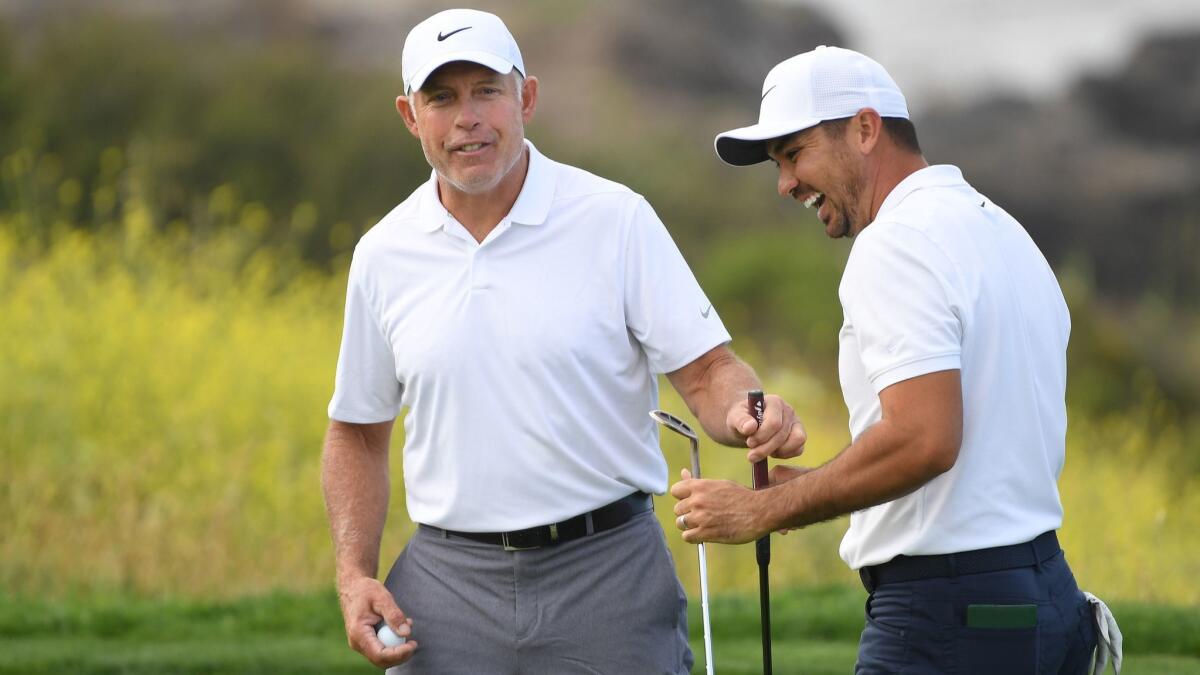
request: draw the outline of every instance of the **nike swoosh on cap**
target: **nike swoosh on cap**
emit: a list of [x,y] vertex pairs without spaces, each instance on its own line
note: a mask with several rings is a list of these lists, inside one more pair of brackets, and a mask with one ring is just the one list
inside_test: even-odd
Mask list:
[[708,318],[712,308],[712,304],[709,304],[705,309],[701,311],[701,314],[703,318]]
[[454,30],[444,34],[440,32],[437,37],[438,42],[443,41],[453,35],[471,28],[470,26]]
[[773,85],[765,92],[764,92],[760,98],[760,101],[764,99],[765,99],[766,95],[770,93],[773,89],[777,87],[779,85]]

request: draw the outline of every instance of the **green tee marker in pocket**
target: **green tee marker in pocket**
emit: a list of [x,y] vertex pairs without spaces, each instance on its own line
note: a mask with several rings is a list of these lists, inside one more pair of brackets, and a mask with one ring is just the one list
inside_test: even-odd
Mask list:
[[967,627],[991,629],[1003,629],[1030,628],[1037,626],[1037,605],[1033,604],[1015,605],[999,605],[977,604],[967,606]]

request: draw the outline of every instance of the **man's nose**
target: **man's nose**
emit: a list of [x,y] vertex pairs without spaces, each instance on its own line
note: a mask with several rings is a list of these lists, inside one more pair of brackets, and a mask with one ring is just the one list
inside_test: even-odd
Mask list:
[[798,180],[794,177],[781,166],[777,183],[777,188],[778,194],[782,197],[791,197],[793,191],[798,185]]
[[456,120],[456,125],[462,128],[471,129],[479,125],[481,117],[474,103],[468,100],[460,106]]

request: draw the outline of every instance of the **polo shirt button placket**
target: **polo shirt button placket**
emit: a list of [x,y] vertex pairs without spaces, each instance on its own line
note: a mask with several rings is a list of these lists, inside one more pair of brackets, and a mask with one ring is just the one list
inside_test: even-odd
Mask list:
[[489,287],[487,276],[486,257],[482,249],[477,249],[471,253],[470,260],[470,287],[472,292],[487,290]]

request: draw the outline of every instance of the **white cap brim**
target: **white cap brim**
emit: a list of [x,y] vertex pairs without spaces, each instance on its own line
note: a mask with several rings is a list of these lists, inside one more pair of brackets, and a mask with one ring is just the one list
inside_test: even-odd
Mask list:
[[727,131],[717,135],[714,141],[716,153],[726,163],[735,166],[748,166],[770,160],[766,147],[768,141],[790,135],[817,125],[823,120],[817,119],[797,119],[784,122],[753,125]]
[[479,51],[462,51],[443,54],[423,65],[406,84],[406,93],[409,94],[421,88],[426,80],[435,70],[448,63],[459,61],[467,61],[482,65],[501,74],[506,74],[513,70],[515,66],[512,62],[489,52]]

